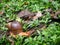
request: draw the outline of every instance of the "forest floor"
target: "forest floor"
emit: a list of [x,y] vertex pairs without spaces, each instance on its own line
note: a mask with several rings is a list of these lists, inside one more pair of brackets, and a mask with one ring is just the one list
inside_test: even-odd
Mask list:
[[[58,0],[2,0],[4,1],[1,0],[0,3],[0,45],[59,45],[60,43],[60,1]],[[12,21],[17,21],[21,23],[23,32],[21,35],[23,35],[24,32],[32,31],[28,33],[28,34],[32,32],[34,29],[34,32],[30,35],[28,37],[26,36],[18,36],[17,32],[15,32],[17,35],[17,37],[12,37],[8,31],[11,30],[13,30],[13,27],[9,28],[11,27],[7,28],[6,25],[10,22],[14,22]],[[21,30],[20,34],[22,32]]]

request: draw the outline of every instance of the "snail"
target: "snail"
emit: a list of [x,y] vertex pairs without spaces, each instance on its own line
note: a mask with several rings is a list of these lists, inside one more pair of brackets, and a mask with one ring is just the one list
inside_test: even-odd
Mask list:
[[26,32],[23,32],[22,24],[21,23],[17,21],[12,21],[14,22],[10,22],[5,26],[8,28],[10,35],[12,35],[14,37],[17,35],[21,36],[19,35],[24,36],[29,36],[36,30],[30,30]]

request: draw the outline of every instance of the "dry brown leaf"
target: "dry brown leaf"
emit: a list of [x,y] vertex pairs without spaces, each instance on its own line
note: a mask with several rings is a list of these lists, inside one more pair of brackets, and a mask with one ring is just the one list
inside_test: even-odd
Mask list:
[[55,19],[58,19],[58,15],[60,14],[60,11],[58,11],[54,13],[51,13],[51,17]]
[[5,12],[2,11],[0,11],[0,15],[1,15]]
[[43,16],[41,12],[42,11],[39,11],[35,14],[37,15],[33,17],[33,20],[39,19],[38,18]]
[[25,10],[24,10],[18,13],[18,17],[20,17],[27,20],[33,17],[34,15],[35,14],[31,12],[27,9]]
[[60,11],[58,11],[54,12],[51,8],[49,9],[43,10],[50,13],[52,18],[57,19],[58,19],[58,15],[60,14]]

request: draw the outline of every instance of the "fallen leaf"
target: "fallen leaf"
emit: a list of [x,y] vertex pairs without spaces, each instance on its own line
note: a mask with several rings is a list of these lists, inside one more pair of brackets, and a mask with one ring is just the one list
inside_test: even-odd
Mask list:
[[58,20],[58,15],[60,15],[60,11],[57,11],[55,14],[55,18],[56,16]]
[[34,15],[35,14],[31,12],[27,9],[25,10],[24,10],[18,13],[18,17],[20,17],[26,20],[27,20],[33,17]]
[[58,11],[54,13],[51,13],[51,17],[55,19],[58,19],[58,15],[60,14],[60,11]]
[[5,12],[2,11],[0,11],[0,15],[1,15]]
[[39,11],[35,14],[37,15],[33,17],[33,20],[39,19],[38,18],[43,16],[41,12],[42,11]]

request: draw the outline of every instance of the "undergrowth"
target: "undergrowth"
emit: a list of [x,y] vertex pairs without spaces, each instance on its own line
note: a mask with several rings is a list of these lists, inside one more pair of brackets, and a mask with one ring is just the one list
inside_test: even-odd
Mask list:
[[[58,10],[60,10],[60,2],[59,4],[60,1],[58,0],[53,1],[45,0],[2,0],[4,1],[1,0],[0,5],[0,11],[3,11],[5,13],[2,15],[0,15],[0,30],[5,30],[3,31],[9,30],[4,26],[7,24],[6,20],[8,19],[12,20],[16,20],[17,19],[16,15],[17,17],[17,12],[25,9],[28,9],[32,12],[42,11],[42,12],[46,9],[52,8],[51,9],[56,12]],[[59,45],[60,41],[60,23],[56,22],[53,22],[49,24],[48,23],[52,21],[51,18],[50,14],[48,13],[50,12],[44,12],[46,13],[43,17],[42,16],[40,20],[36,20],[31,22],[32,23],[26,24],[24,24],[23,27],[25,31],[29,28],[37,27],[37,25],[40,25],[38,24],[43,23],[47,25],[47,28],[41,30],[41,31],[37,29],[36,28],[38,35],[36,35],[28,37],[23,37],[21,36],[15,39],[14,38],[14,42],[15,44],[13,45]],[[11,42],[8,41],[4,35],[2,39],[0,39],[0,45],[11,45]],[[23,21],[22,19],[21,21]],[[35,22],[36,22],[36,23],[35,24]]]

